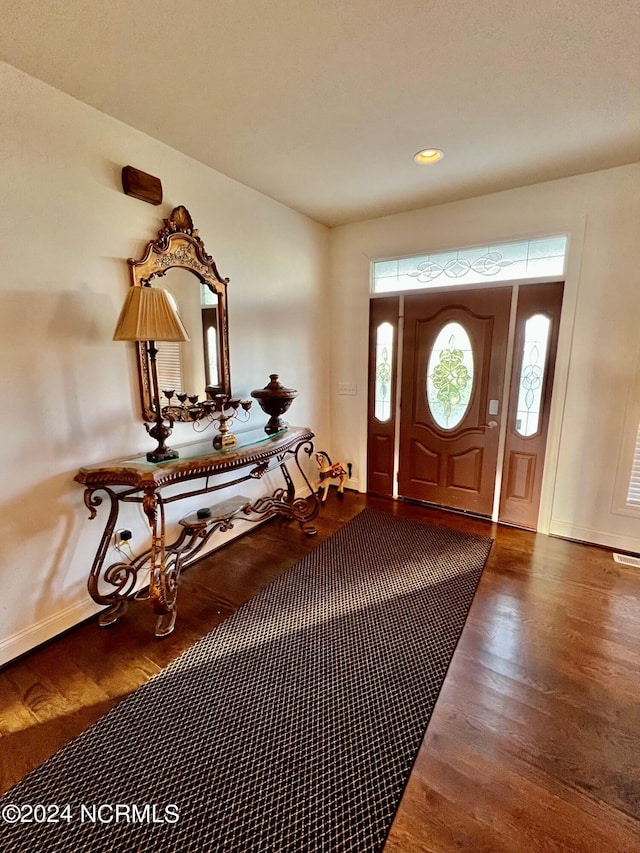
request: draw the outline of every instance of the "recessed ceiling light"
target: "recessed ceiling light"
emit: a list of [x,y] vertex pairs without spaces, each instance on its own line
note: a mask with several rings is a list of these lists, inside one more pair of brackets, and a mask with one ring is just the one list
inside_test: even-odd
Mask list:
[[417,152],[414,156],[414,161],[418,164],[428,164],[435,163],[441,160],[444,155],[442,150],[435,148],[428,148]]

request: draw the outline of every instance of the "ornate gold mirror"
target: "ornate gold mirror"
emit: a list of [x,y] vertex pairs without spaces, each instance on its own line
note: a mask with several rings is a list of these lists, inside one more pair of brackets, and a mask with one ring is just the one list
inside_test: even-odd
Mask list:
[[[222,278],[213,259],[207,252],[186,208],[180,205],[174,209],[155,239],[149,242],[142,258],[128,260],[132,273],[132,286],[150,286],[153,279],[163,277],[162,287],[168,291],[189,334],[190,343],[158,342],[157,368],[160,394],[167,391],[182,395],[198,396],[200,401],[205,399],[205,386],[208,394],[231,394],[228,335],[227,296],[228,279]],[[145,421],[156,421],[157,414],[153,399],[149,357],[145,343],[137,343],[137,359],[140,383],[142,416]],[[174,408],[173,419],[192,420],[187,409]],[[169,400],[161,399],[161,408]]]

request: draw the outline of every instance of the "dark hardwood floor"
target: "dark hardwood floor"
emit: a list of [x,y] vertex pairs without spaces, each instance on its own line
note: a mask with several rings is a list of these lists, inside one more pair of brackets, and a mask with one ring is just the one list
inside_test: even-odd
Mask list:
[[272,521],[199,562],[183,575],[176,632],[164,641],[153,638],[153,615],[146,605],[138,602],[120,624],[103,630],[93,620],[0,670],[0,767],[2,792],[85,728],[365,506],[382,506],[394,512],[495,537],[494,546],[386,845],[385,853],[571,851],[614,853],[640,851],[640,571],[615,564],[609,551],[427,509],[348,493],[341,503],[332,489],[319,521],[316,539],[304,538],[296,525]]

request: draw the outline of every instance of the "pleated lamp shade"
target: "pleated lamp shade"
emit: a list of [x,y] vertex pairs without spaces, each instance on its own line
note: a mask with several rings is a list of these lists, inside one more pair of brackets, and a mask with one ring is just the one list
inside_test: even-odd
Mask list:
[[169,294],[163,289],[134,285],[129,288],[112,340],[125,341],[170,341],[185,342],[190,340],[186,330],[172,303]]

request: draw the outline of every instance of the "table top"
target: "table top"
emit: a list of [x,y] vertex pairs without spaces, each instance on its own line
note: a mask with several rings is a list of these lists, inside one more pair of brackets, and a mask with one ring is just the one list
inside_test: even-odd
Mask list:
[[296,447],[301,442],[310,441],[315,434],[307,427],[290,426],[273,435],[267,435],[262,427],[234,433],[239,443],[231,449],[215,450],[212,445],[213,433],[206,439],[175,447],[180,454],[180,458],[157,463],[149,462],[144,454],[81,467],[74,480],[89,487],[118,485],[144,489],[156,489],[169,484],[254,465],[260,467],[274,456]]

